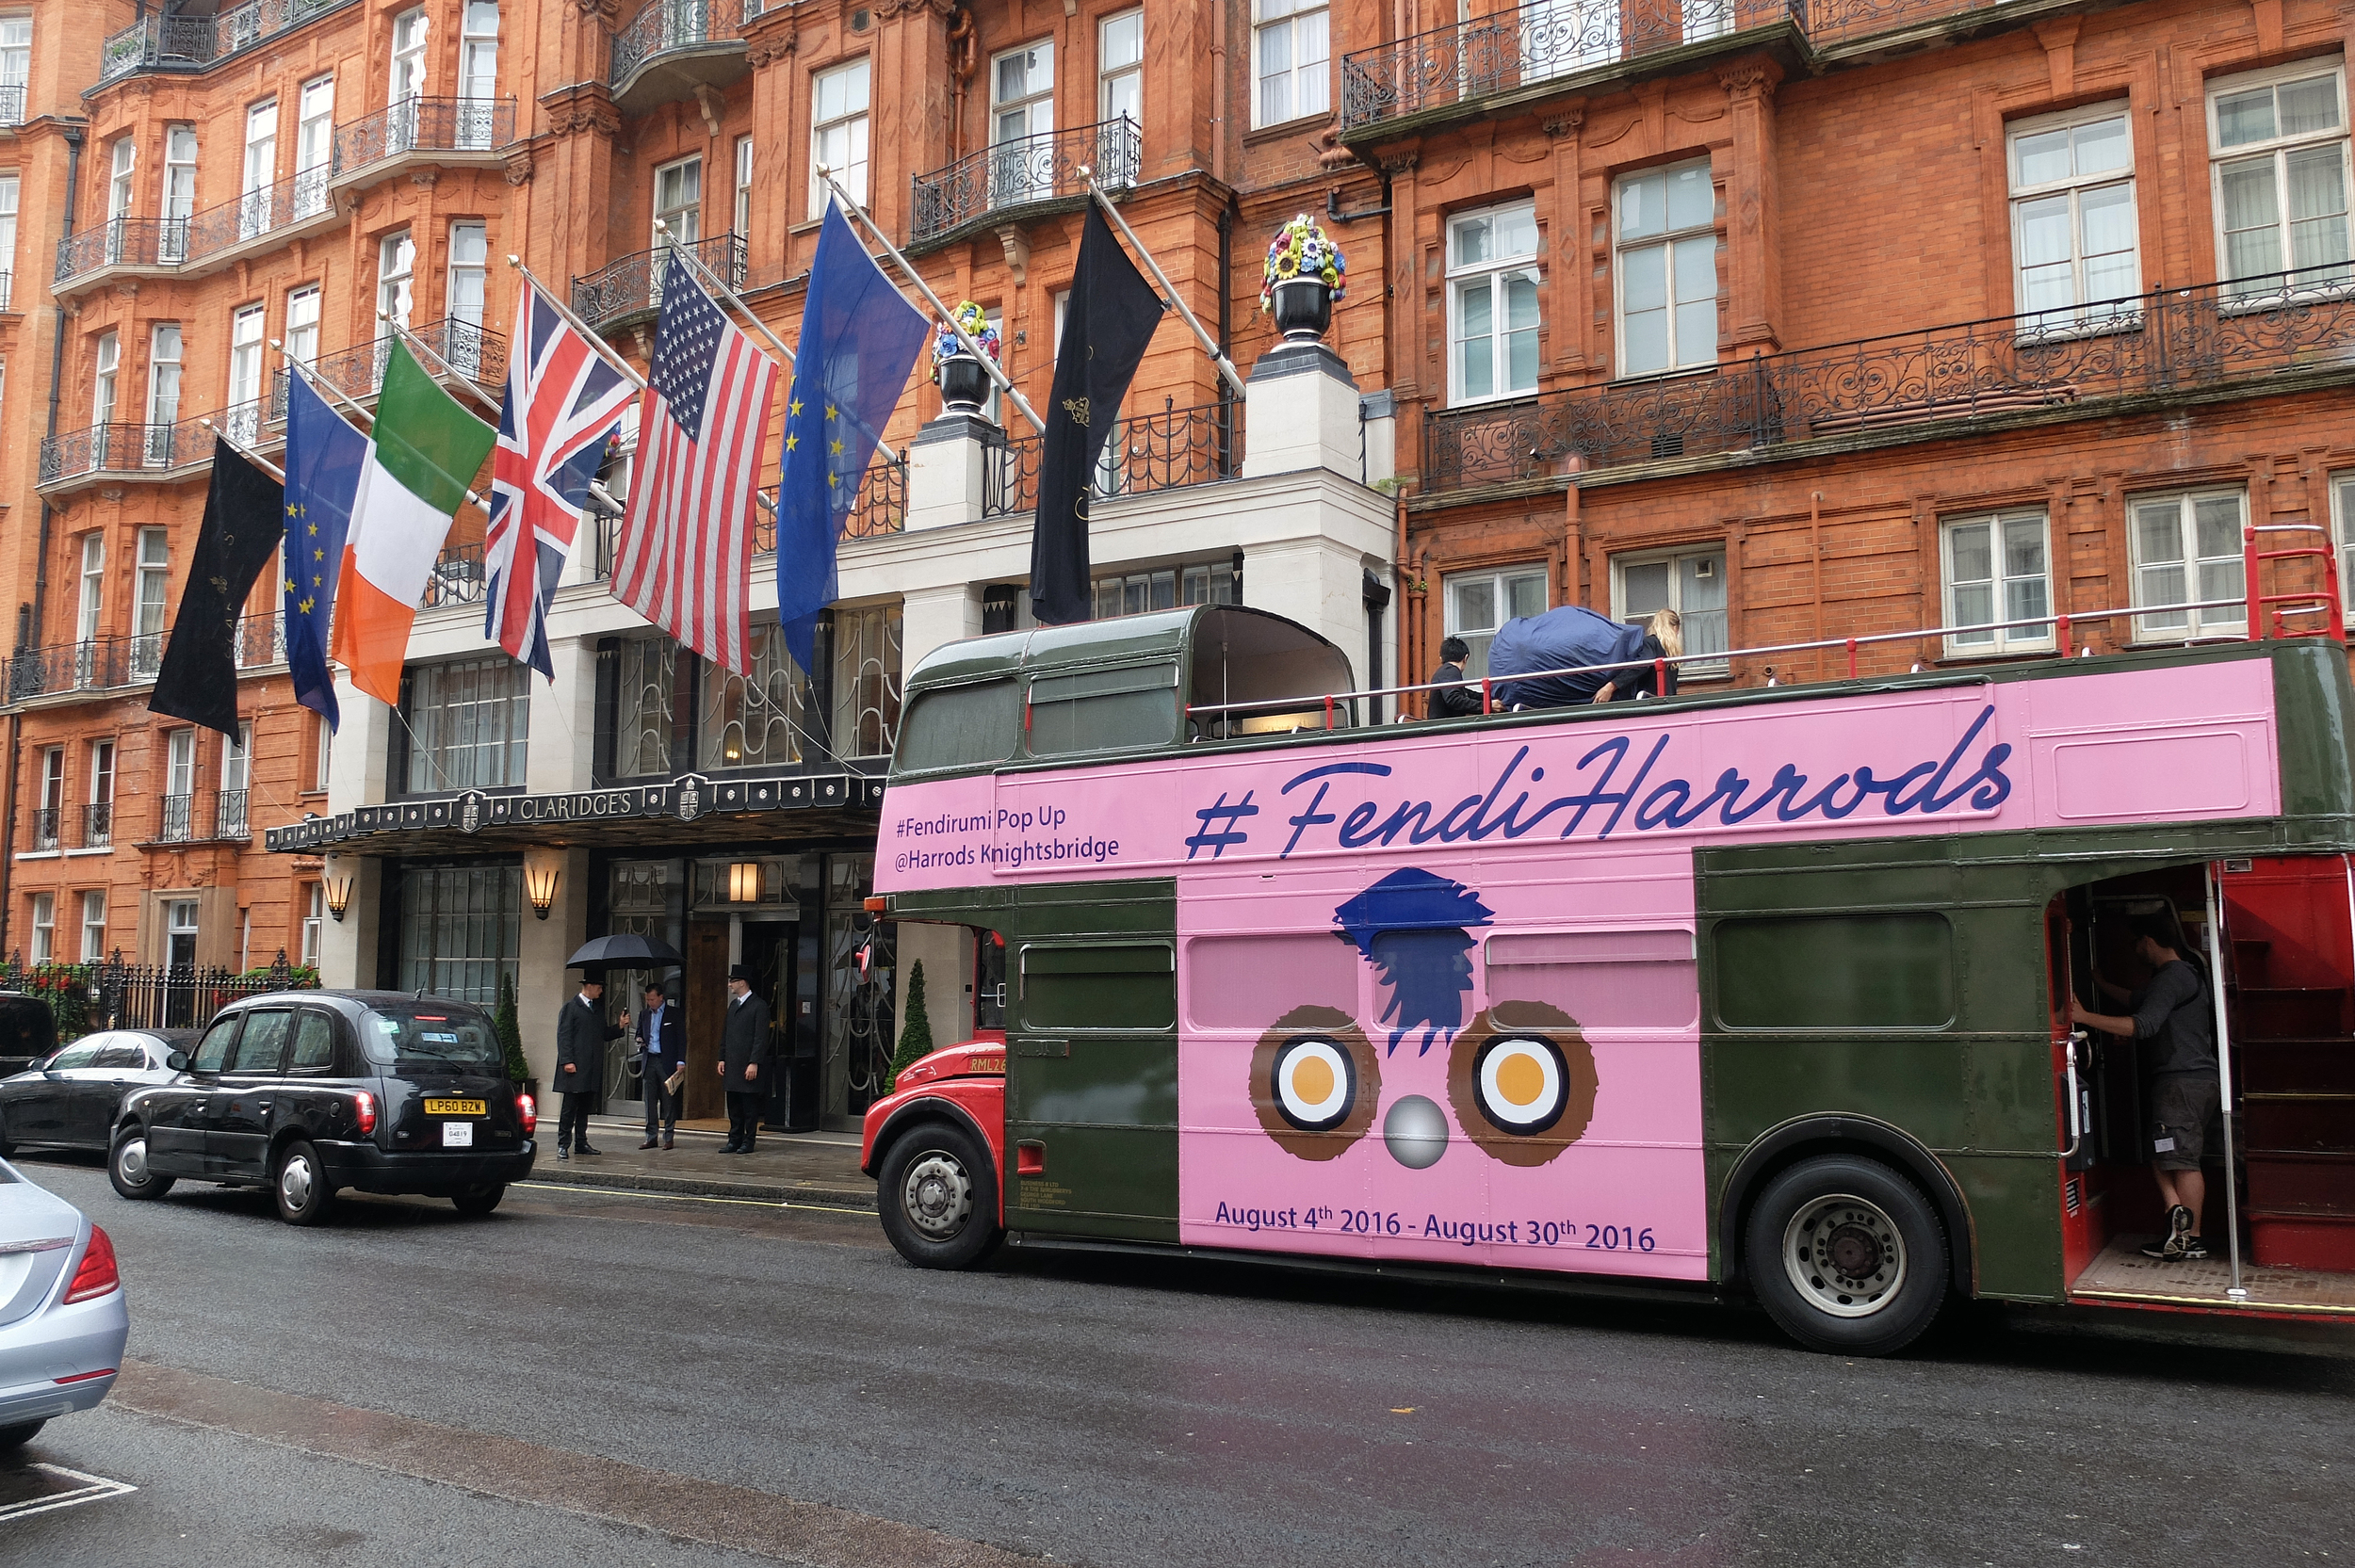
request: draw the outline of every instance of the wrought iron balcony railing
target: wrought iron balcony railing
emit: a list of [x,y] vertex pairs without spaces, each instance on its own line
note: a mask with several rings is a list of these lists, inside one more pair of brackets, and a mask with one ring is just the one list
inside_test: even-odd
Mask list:
[[414,153],[491,152],[513,140],[517,105],[515,99],[414,97],[401,100],[360,120],[335,127],[333,167],[336,179],[379,162]]
[[1705,372],[1567,389],[1514,403],[1424,412],[1424,490],[1443,491],[1551,475],[1573,454],[1590,470],[1673,458],[1762,449],[1795,442],[2022,412],[2068,410],[2139,395],[2161,395],[2266,380],[2288,371],[2355,366],[2355,264],[2341,264],[1931,329],[1724,364]]
[[746,14],[758,15],[757,0],[748,7],[744,0],[653,0],[610,40],[609,85],[618,90],[647,60],[668,51],[739,39]]
[[112,838],[112,801],[87,803],[83,809],[82,847],[91,849],[111,848]]
[[0,314],[12,310],[13,287],[13,272],[0,271]]
[[108,219],[58,240],[54,281],[60,286],[82,275],[108,267],[170,267],[179,265],[179,248],[184,244],[185,221],[119,218]]
[[172,794],[161,797],[157,839],[166,843],[185,843],[194,841],[194,797],[190,794]]
[[238,669],[256,669],[284,663],[286,656],[284,613],[274,611],[267,615],[240,617],[235,625],[232,650]]
[[33,847],[36,851],[55,851],[60,846],[60,809],[54,807],[35,808],[32,814],[32,832]]
[[248,789],[218,789],[215,800],[215,838],[223,840],[245,839],[251,836],[248,810]]
[[476,542],[447,546],[437,556],[418,606],[421,610],[482,603],[486,589],[487,575],[483,543]]
[[106,39],[102,50],[100,84],[145,69],[199,71],[351,1],[348,0],[251,0],[212,16],[193,17],[157,11]]
[[[634,313],[659,308],[663,283],[674,262],[665,245],[622,257],[593,273],[572,279],[572,308],[586,321],[600,329]],[[737,289],[744,284],[747,264],[747,239],[732,232],[684,245],[704,267]]]
[[[447,317],[410,329],[411,333],[453,367],[479,383],[495,384],[507,374],[507,345],[503,334],[463,319]],[[318,355],[308,363],[316,379],[361,403],[376,396],[396,338],[390,334],[340,350]],[[274,372],[267,418],[273,424],[285,419],[288,372],[283,365]],[[427,362],[424,367],[432,372],[437,368]]]
[[[1233,477],[1242,472],[1242,404],[1210,404],[1179,410],[1166,396],[1163,412],[1129,416],[1117,422],[1091,478],[1091,490],[1099,498],[1140,493]],[[1042,436],[1012,438],[984,468],[983,516],[1008,515],[1034,509]]]
[[913,178],[911,237],[918,242],[940,237],[967,223],[1010,208],[1085,193],[1086,185],[1078,169],[1087,165],[1105,187],[1135,183],[1142,165],[1141,131],[1126,115],[1096,124],[1000,141],[945,167]]
[[0,125],[15,125],[23,123],[25,118],[27,88],[23,84],[0,84]]
[[1558,79],[1612,67],[1631,58],[1783,23],[1804,25],[1808,0],[1531,0],[1523,5],[1345,56],[1342,64],[1342,123],[1345,132],[1542,86]]
[[120,476],[156,475],[210,460],[215,433],[199,423],[199,417],[236,437],[240,431],[258,435],[263,405],[258,401],[170,424],[107,423],[44,438],[40,450],[36,483],[46,485],[84,476]]
[[13,701],[68,692],[102,690],[129,684],[129,639],[93,639],[84,640],[20,650],[8,658],[8,696]]
[[[899,458],[882,458],[870,463],[864,476],[858,496],[844,524],[841,539],[885,538],[903,531],[906,521],[907,468],[904,454]],[[618,558],[622,517],[597,511],[592,515],[595,538],[594,576],[599,581],[610,579]],[[755,556],[773,553],[776,548],[775,489],[759,491],[754,530]]]

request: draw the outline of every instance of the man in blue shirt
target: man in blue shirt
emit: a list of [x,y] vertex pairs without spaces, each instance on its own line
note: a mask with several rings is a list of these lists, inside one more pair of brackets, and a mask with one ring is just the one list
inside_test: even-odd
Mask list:
[[668,1088],[670,1078],[683,1070],[686,1059],[682,1010],[669,1001],[662,981],[651,978],[644,987],[644,1006],[636,1028],[642,1056],[642,1090],[645,1111],[645,1140],[641,1149],[671,1149],[682,1094]]

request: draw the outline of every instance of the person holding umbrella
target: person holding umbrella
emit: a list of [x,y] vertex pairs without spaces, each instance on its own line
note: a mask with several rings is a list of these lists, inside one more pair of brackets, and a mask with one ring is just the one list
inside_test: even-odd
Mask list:
[[763,1099],[769,1086],[761,1075],[772,1062],[771,1020],[768,1005],[751,992],[749,968],[739,962],[729,969],[728,982],[730,996],[723,1034],[723,1059],[717,1067],[723,1085],[731,1129],[722,1153],[749,1154],[754,1152]]
[[587,1141],[587,1119],[593,1099],[602,1087],[605,1043],[622,1034],[628,1021],[626,1011],[620,1026],[606,1023],[600,1005],[603,989],[602,969],[586,969],[577,994],[560,1011],[557,1026],[556,1087],[561,1095],[557,1158],[568,1160],[574,1151],[583,1156],[599,1155]]

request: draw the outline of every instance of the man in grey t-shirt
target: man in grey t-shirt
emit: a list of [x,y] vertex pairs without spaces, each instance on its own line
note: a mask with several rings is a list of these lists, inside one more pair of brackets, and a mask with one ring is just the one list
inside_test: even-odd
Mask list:
[[2072,1000],[2072,1019],[2089,1028],[2149,1043],[2145,1060],[2151,1085],[2154,1129],[2152,1145],[2155,1178],[2168,1210],[2168,1235],[2142,1249],[2146,1254],[2166,1261],[2208,1257],[2200,1230],[2206,1186],[2201,1167],[2207,1125],[2219,1114],[2219,1076],[2214,1032],[2213,1003],[2205,981],[2176,949],[2174,923],[2157,914],[2133,917],[2136,955],[2153,973],[2137,994],[2097,980],[2104,994],[2124,999],[2131,1012],[2123,1016],[2094,1013]]

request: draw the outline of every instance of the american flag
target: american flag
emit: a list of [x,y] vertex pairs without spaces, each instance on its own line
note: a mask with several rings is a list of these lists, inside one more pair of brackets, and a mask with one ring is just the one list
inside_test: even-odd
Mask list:
[[544,620],[609,438],[626,408],[633,388],[528,282],[522,291],[495,457],[490,513],[485,539],[487,637],[552,680]]
[[666,280],[641,418],[641,441],[612,585],[614,595],[690,650],[739,674],[751,674],[749,612],[755,478],[779,369],[728,321],[683,266],[673,265]]

